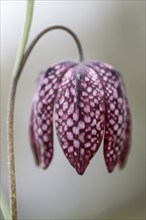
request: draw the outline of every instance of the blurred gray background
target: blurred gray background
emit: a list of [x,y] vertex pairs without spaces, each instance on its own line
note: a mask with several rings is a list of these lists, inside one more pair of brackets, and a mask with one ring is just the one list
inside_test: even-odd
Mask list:
[[[63,154],[58,142],[55,133],[54,158],[49,168],[45,171],[35,166],[33,157],[29,143],[28,131],[30,108],[34,85],[35,80],[40,70],[45,69],[53,63],[63,60],[76,60],[78,56],[76,47],[72,38],[66,33],[62,31],[55,31],[44,36],[34,49],[24,69],[18,86],[15,109],[15,150],[18,211],[19,219],[127,219],[144,219],[145,213],[145,101],[145,1],[36,1],[34,11],[32,26],[29,39],[29,43],[33,39],[38,32],[47,26],[55,24],[62,24],[72,29],[78,36],[82,43],[86,60],[90,59],[103,60],[113,65],[122,72],[125,82],[133,119],[133,129],[132,148],[126,168],[122,171],[116,170],[112,174],[108,174],[104,163],[102,145],[91,162],[84,175],[80,177],[71,166]],[[10,78],[24,23],[26,5],[26,1],[10,1],[1,1],[1,180],[3,188],[8,199],[8,178],[7,155],[6,132],[6,116],[7,100],[10,82]]]

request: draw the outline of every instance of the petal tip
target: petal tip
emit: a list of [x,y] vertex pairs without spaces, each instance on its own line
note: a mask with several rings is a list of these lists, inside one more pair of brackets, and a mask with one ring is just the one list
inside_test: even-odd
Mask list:
[[74,166],[75,169],[80,176],[82,176],[85,172],[88,165],[87,163],[86,167],[84,164],[84,166],[80,165],[78,166]]
[[112,167],[107,167],[107,169],[108,173],[112,173],[114,171],[114,167],[110,168]]

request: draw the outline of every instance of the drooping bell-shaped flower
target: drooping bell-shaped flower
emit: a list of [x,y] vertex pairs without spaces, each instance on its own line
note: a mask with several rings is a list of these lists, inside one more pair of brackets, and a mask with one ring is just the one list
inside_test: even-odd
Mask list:
[[44,168],[48,168],[53,156],[53,110],[55,115],[55,120],[57,135],[61,146],[66,157],[79,174],[83,174],[87,167],[91,159],[99,149],[102,140],[104,137],[104,157],[107,168],[109,172],[112,172],[118,163],[120,167],[124,166],[129,150],[131,138],[131,117],[125,92],[124,84],[121,75],[111,66],[105,63],[89,61],[89,62],[78,63],[70,62],[64,62],[53,65],[46,71],[41,73],[37,81],[32,104],[30,124],[30,136],[31,144],[37,164]]

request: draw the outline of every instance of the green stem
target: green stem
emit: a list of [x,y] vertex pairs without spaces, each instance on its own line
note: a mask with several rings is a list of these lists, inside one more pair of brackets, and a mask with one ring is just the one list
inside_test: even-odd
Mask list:
[[4,193],[1,187],[0,198],[0,205],[3,216],[5,220],[9,220],[10,218],[10,214],[9,209],[6,198],[5,197]]
[[23,34],[20,42],[20,46],[19,46],[15,62],[12,75],[13,77],[17,77],[16,76],[17,73],[22,59],[26,46],[29,35],[32,18],[33,13],[34,1],[35,0],[28,0],[27,7],[27,11],[25,23]]
[[33,0],[28,0],[27,7],[27,11],[24,29],[22,37],[18,51],[16,58],[16,59],[12,74],[12,78],[10,91],[8,103],[7,125],[7,129],[8,149],[8,160],[9,180],[9,186],[10,206],[10,219],[13,220],[17,220],[17,206],[16,191],[16,187],[15,168],[14,147],[14,136],[13,131],[14,111],[15,97],[17,85],[19,77],[18,77],[21,64],[25,50],[30,30],[31,23],[32,19],[34,2]]

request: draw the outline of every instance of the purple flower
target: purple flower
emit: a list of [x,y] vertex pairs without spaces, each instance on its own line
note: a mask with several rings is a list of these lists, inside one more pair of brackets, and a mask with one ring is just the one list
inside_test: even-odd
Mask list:
[[89,162],[98,150],[102,140],[104,137],[104,157],[107,168],[109,172],[112,172],[117,164],[122,168],[125,164],[130,147],[131,135],[131,118],[127,100],[123,81],[121,75],[111,66],[105,63],[89,61],[84,63],[64,62],[53,65],[46,71],[41,73],[37,81],[32,104],[30,124],[30,135],[31,145],[36,159],[36,163],[45,169],[49,166],[53,156],[53,111],[55,107],[55,120],[57,135],[61,146],[66,157],[79,174],[83,174],[88,166]]

